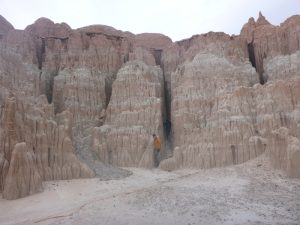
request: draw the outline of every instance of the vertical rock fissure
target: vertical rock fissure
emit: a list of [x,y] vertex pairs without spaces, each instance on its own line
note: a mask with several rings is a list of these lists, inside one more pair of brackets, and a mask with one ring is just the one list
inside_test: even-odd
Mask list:
[[37,55],[38,67],[41,71],[42,67],[42,65],[44,60],[45,50],[46,52],[45,47],[45,38],[41,38],[43,37],[39,38],[41,39],[41,44],[40,48],[37,49],[37,53],[36,53]]
[[256,65],[255,58],[254,48],[253,41],[249,43],[247,47],[248,47],[249,60],[254,68],[256,69]]
[[163,70],[164,93],[164,102],[165,114],[165,118],[163,118],[164,134],[166,142],[165,145],[166,151],[165,158],[168,158],[172,156],[173,152],[173,144],[171,120],[171,115],[170,104],[171,100],[169,96],[172,96],[167,92],[169,92],[165,78],[165,75]]
[[164,101],[165,115],[163,119],[164,123],[164,132],[166,140],[171,144],[171,111],[170,109],[171,103],[169,91],[167,87],[167,83],[165,78],[165,74],[163,70],[163,76],[164,94]]
[[106,97],[105,102],[105,109],[107,109],[108,105],[109,104],[112,93],[112,84],[115,79],[116,75],[114,76],[112,77],[114,78],[105,77],[105,99]]
[[53,87],[54,79],[53,80],[51,75],[49,75],[49,79],[48,77],[46,81],[46,86],[45,88],[46,92],[46,96],[49,104],[51,104],[52,100],[53,91]]
[[247,48],[248,49],[249,61],[250,61],[252,66],[256,69],[257,73],[258,73],[260,85],[261,83],[262,85],[267,82],[265,80],[264,78],[263,73],[263,72],[258,69],[258,65],[256,64],[255,49],[254,44],[252,39],[252,42],[248,43]]
[[172,150],[172,146],[171,129],[171,116],[170,103],[171,101],[170,96],[171,96],[169,92],[170,91],[167,87],[167,82],[165,76],[164,66],[161,60],[162,55],[163,51],[162,49],[155,49],[154,48],[153,53],[155,60],[156,65],[161,67],[163,74],[163,105],[163,110],[164,112],[162,113],[163,117],[162,119],[163,121],[163,125],[164,137],[166,141],[165,146],[167,151],[166,157],[168,157],[168,153],[173,151]]
[[[43,62],[45,61],[46,47],[46,38],[44,37],[37,37],[42,41],[38,44],[41,44],[37,47],[36,51],[36,55],[38,64],[38,68],[41,72],[40,77],[44,72],[42,71],[43,67]],[[50,73],[50,74],[46,76],[45,90],[45,94],[47,98],[48,103],[51,104],[53,95],[53,90],[54,76],[56,76],[58,72],[57,70],[57,73]]]
[[161,61],[162,49],[153,49],[153,52],[155,60],[156,65],[162,66],[161,65]]
[[57,77],[59,70],[56,71],[53,71],[49,74],[46,76],[46,96],[49,104],[51,104],[53,99],[53,95],[54,83],[54,79],[56,75]]

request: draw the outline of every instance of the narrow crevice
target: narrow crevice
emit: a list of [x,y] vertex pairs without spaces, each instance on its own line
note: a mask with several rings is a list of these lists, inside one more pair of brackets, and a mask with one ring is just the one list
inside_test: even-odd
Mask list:
[[160,66],[162,70],[163,74],[163,107],[163,128],[165,143],[166,153],[165,158],[166,158],[170,157],[173,151],[172,150],[172,135],[171,112],[171,96],[170,91],[171,91],[168,85],[168,83],[165,76],[164,66],[161,59],[162,57],[163,50],[161,49],[153,49],[153,54],[155,59],[156,65]]
[[129,60],[129,53],[128,53],[124,55],[123,56],[123,63],[126,64]]
[[153,49],[153,54],[155,61],[156,65],[161,66],[161,59],[162,53],[162,49]]
[[[165,136],[168,142],[171,138],[171,99],[170,90],[168,88],[167,82],[164,75],[163,77],[164,87],[164,103],[165,111],[164,126],[164,130]],[[164,74],[164,70],[163,73]]]
[[172,156],[173,152],[172,130],[171,115],[171,99],[170,88],[168,88],[168,84],[165,78],[165,73],[162,65],[161,67],[163,71],[164,95],[164,105],[165,111],[163,121],[164,132],[166,153],[165,158],[168,158]]
[[44,61],[45,57],[46,48],[45,47],[45,38],[40,38],[41,42],[41,46],[38,47],[36,51],[37,58],[38,64],[38,69],[42,70],[40,69],[42,69],[42,65]]
[[51,104],[53,99],[53,95],[54,81],[55,75],[56,77],[58,73],[51,73],[47,75],[46,80],[46,96],[49,104]]
[[109,104],[112,93],[112,84],[114,80],[115,79],[113,79],[109,77],[105,77],[105,98],[106,96],[105,103],[105,109],[107,109],[108,105]]
[[256,69],[256,64],[255,57],[254,46],[253,41],[249,43],[247,47],[248,47],[249,60],[254,68]]
[[68,49],[68,38],[64,39],[61,39],[62,47],[63,45],[63,50],[66,52]]
[[[51,104],[53,100],[54,80],[56,76],[58,76],[60,69],[60,55],[56,55],[58,56],[54,57],[55,67],[50,71],[46,72],[46,93],[47,99],[49,104]],[[55,105],[56,110],[58,110],[58,109]]]
[[161,67],[163,74],[164,98],[164,102],[165,114],[163,119],[164,123],[164,132],[166,137],[169,137],[171,130],[171,122],[170,117],[171,119],[170,110],[170,105],[171,101],[170,96],[170,91],[168,87],[168,84],[165,77],[164,67],[161,60],[163,50],[161,49],[152,49],[152,53],[154,57],[156,65]]
[[53,91],[54,79],[58,74],[60,69],[61,55],[59,54],[53,56],[55,67],[48,71],[43,70],[43,64],[45,61],[46,57],[46,53],[47,41],[50,40],[54,39],[56,40],[60,40],[64,51],[67,51],[68,39],[68,37],[63,37],[50,36],[46,37],[36,37],[40,40],[36,49],[36,53],[38,65],[38,69],[41,71],[40,74],[40,81],[43,73],[45,77],[45,94],[47,98],[49,104],[51,104],[53,99]]
[[38,39],[42,41],[40,42],[39,42],[37,47],[36,48],[36,55],[38,64],[38,68],[41,70],[43,66],[43,62],[45,62],[46,50],[46,41],[49,40],[53,39],[56,40],[60,40],[62,44],[64,51],[67,51],[68,45],[68,37],[58,37],[54,36],[42,37],[37,36]]
[[[254,44],[252,39],[252,42],[248,43],[247,48],[248,49],[249,61],[250,61],[252,66],[255,68],[257,73],[258,73],[260,85],[261,83],[262,85],[266,83],[266,80],[263,74],[263,69],[259,69],[259,65],[257,65],[256,60],[255,53],[255,49]],[[261,68],[263,68],[263,65],[260,65]]]

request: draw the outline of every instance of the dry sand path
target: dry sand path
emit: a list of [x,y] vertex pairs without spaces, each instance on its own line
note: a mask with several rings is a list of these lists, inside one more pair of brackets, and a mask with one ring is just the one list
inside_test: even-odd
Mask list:
[[121,180],[102,181],[97,178],[93,179],[49,182],[44,183],[45,192],[13,201],[0,199],[0,224],[36,224],[40,225],[49,224],[103,224],[112,225],[171,224],[273,224],[289,224],[300,225],[300,179],[287,179],[282,172],[271,169],[267,160],[264,156],[241,165],[207,170],[181,170],[173,172],[167,172],[156,169],[150,170],[131,168],[133,175]]

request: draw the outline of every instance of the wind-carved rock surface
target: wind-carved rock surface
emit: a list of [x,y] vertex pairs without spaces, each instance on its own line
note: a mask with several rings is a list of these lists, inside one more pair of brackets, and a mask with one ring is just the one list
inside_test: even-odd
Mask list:
[[158,133],[162,138],[163,130],[162,122],[163,102],[163,87],[162,72],[159,67],[149,66],[140,61],[133,61],[128,63],[121,68],[113,85],[113,90],[111,100],[106,111],[106,119],[104,125],[98,128],[94,128],[93,143],[95,151],[99,154],[99,160],[119,166],[130,166],[153,167],[152,136],[153,133]]
[[[124,63],[130,60],[140,60],[150,65],[156,65],[158,59],[155,55],[155,48],[163,48],[167,43],[171,43],[170,39],[162,35],[152,34],[139,35],[135,38],[133,34],[116,30],[110,27],[100,25],[85,27],[73,31],[66,23],[56,24],[45,18],[39,19],[23,31],[14,29],[5,19],[1,17],[1,32],[0,45],[1,49],[0,62],[0,87],[1,119],[5,108],[5,101],[11,93],[17,98],[16,113],[16,141],[11,144],[10,152],[12,152],[15,144],[25,141],[26,145],[24,152],[28,151],[32,153],[36,163],[36,167],[42,180],[61,179],[67,179],[93,176],[93,172],[77,160],[73,152],[74,147],[78,148],[87,145],[86,140],[90,139],[92,128],[103,124],[105,111],[110,99],[112,88],[112,83],[115,79],[117,73]],[[1,175],[1,191],[3,191],[6,176],[11,160],[4,156],[4,149],[1,149]],[[75,129],[76,137],[83,140],[74,142],[72,129]],[[119,176],[117,170],[113,178],[130,174],[121,172]],[[76,132],[84,126],[86,131]],[[1,132],[6,130],[2,122]],[[103,175],[108,179],[110,175]],[[151,38],[156,41],[149,42]],[[35,192],[30,190],[27,194]],[[1,145],[5,143],[1,139]],[[76,152],[81,150],[76,148]]]
[[64,112],[60,115],[54,115],[53,105],[49,105],[45,96],[39,94],[46,94],[38,64],[36,53],[38,49],[36,43],[37,37],[25,31],[18,31],[11,28],[3,37],[0,41],[1,54],[0,55],[0,88],[1,122],[0,130],[1,134],[0,165],[0,175],[1,179],[0,186],[4,198],[13,199],[21,197],[38,192],[42,190],[42,180],[82,178],[93,177],[94,175],[92,171],[78,160],[73,152],[72,135],[73,117],[69,112]]
[[[171,102],[173,98],[172,75],[177,69],[182,67],[186,62],[188,63],[192,61],[199,54],[208,54],[213,55],[220,58],[225,58],[232,62],[237,63],[241,61],[248,61],[247,47],[243,45],[239,37],[233,37],[221,32],[213,33],[215,32],[211,32],[201,35],[196,35],[188,39],[183,40],[175,43],[162,52],[162,66],[164,70],[165,83],[166,91],[167,103],[167,107],[170,111],[171,107]],[[253,76],[253,81],[255,78]]]
[[0,39],[2,39],[4,35],[6,35],[9,31],[14,29],[14,28],[4,17],[0,15]]
[[[285,127],[281,127],[273,131],[271,135],[270,142],[268,148],[268,153],[270,157],[271,161],[273,165],[276,169],[282,169],[286,171],[290,177],[295,178],[299,178],[300,174],[300,143],[299,138],[290,135],[289,130]],[[299,126],[298,128],[298,135],[299,133]]]
[[3,117],[2,115],[1,126],[0,133],[1,141],[0,162],[0,190],[3,191],[6,177],[9,167],[9,162],[11,161],[11,157],[12,153],[14,147],[17,142],[16,132],[15,113],[15,99],[12,95],[11,97],[7,98],[4,106]]
[[[25,117],[24,126],[26,131],[32,131],[25,134],[25,139],[31,149],[35,150],[37,166],[44,180],[52,180],[93,177],[93,172],[85,165],[78,160],[74,154],[72,140],[72,114],[68,110],[54,116],[53,110],[53,106],[47,106],[47,100],[43,96],[37,104],[41,104],[42,107],[48,108],[49,112],[43,112],[38,106],[34,106],[32,111],[27,109],[30,113]],[[47,113],[51,116],[47,118]]]
[[54,117],[53,109],[53,105],[48,105],[45,95],[37,98],[35,104],[24,101],[16,103],[16,98],[12,96],[7,98],[4,108],[4,113],[1,120],[1,140],[4,140],[1,144],[1,170],[3,197],[9,199],[14,199],[38,192],[42,190],[41,180],[73,179],[74,178],[88,178],[94,176],[93,172],[85,165],[80,162],[73,153],[73,148],[71,139],[72,121],[72,116],[68,111],[58,114]]
[[74,116],[74,120],[78,122],[85,121],[93,121],[98,120],[102,110],[106,107],[105,79],[105,75],[90,70],[86,68],[80,68],[82,69],[65,70],[61,71],[54,79],[53,88],[53,102],[55,106],[55,111],[60,112],[66,109],[70,111]]
[[[91,165],[96,159],[90,153],[87,159],[80,154],[84,152],[96,153],[101,161],[119,166],[130,166],[153,167],[151,133],[158,133],[163,141],[162,153],[165,159],[171,151],[174,156],[161,162],[160,168],[170,170],[183,167],[208,168],[242,163],[266,151],[275,167],[284,169],[292,177],[299,177],[298,170],[299,111],[300,31],[300,16],[292,16],[279,26],[272,26],[261,13],[256,21],[252,17],[243,27],[240,35],[232,36],[219,32],[211,32],[176,42],[161,34],[134,34],[117,30],[111,27],[100,25],[88,26],[74,30],[65,23],[58,24],[42,17],[24,30],[17,30],[0,15],[0,104],[1,108],[0,143],[0,189],[4,197],[11,199],[25,196],[39,191],[43,180],[91,177],[95,174],[83,163],[79,161],[74,152],[98,174],[104,166]],[[169,130],[164,126],[166,120],[172,121]]]
[[[255,157],[262,153],[268,148],[268,155],[272,156],[271,161],[277,157],[277,160],[284,160],[275,151],[270,150],[277,144],[273,144],[272,131],[284,127],[289,129],[292,136],[299,137],[299,122],[300,118],[299,103],[299,78],[286,82],[280,80],[263,86],[257,84],[252,87],[238,87],[233,93],[229,93],[218,97],[213,101],[208,101],[198,107],[199,110],[189,114],[184,106],[186,116],[183,112],[174,115],[174,127],[178,124],[184,127],[182,129],[174,128],[175,149],[173,158],[165,160],[161,164],[161,168],[170,170],[176,168],[184,167],[207,168],[234,164],[243,162]],[[188,108],[193,109],[190,105],[199,105],[201,101],[191,103]],[[202,110],[207,112],[201,115]],[[180,135],[176,140],[176,135]],[[180,120],[181,115],[184,119]]]
[[288,80],[299,77],[300,65],[300,50],[292,54],[286,55],[279,55],[269,59],[265,61],[265,70],[264,74],[265,78],[269,81],[280,80]]
[[[276,56],[285,55],[289,55],[296,52],[296,51],[300,50],[300,16],[293,16],[289,18],[279,26],[274,26],[268,22],[264,16],[260,13],[256,23],[253,18],[250,18],[247,24],[245,24],[241,31],[241,38],[244,39],[248,46],[248,48],[252,54],[252,61],[261,77],[261,83],[267,82],[268,78],[264,75],[265,69],[264,63]],[[284,79],[285,74],[282,74]]]
[[33,152],[27,148],[26,143],[18,143],[17,127],[16,110],[17,106],[16,103],[16,99],[14,96],[10,96],[5,100],[4,111],[1,120],[1,124],[0,135],[1,139],[0,160],[0,176],[1,180],[0,184],[1,192],[3,192],[3,197],[7,199],[14,199],[18,198],[41,191],[42,189],[41,177],[36,167],[36,165]]
[[[265,60],[265,76],[270,81],[264,86],[252,85],[259,82],[260,76],[257,76],[246,58],[245,49],[235,42],[244,40],[241,36],[229,40],[229,44],[225,45],[224,37],[216,35],[205,42],[205,37],[196,37],[178,43],[186,49],[179,50],[180,54],[187,56],[186,61],[179,66],[174,63],[176,69],[173,73],[169,71],[171,79],[171,114],[173,130],[173,136],[174,156],[161,163],[161,168],[168,170],[183,167],[207,168],[234,164],[243,162],[255,157],[265,151],[271,130],[284,126],[291,128],[292,124],[299,124],[299,104],[297,88],[299,75],[299,52],[283,56],[278,54]],[[168,56],[167,51],[162,58],[166,60],[174,60],[174,56]],[[270,25],[261,18],[257,23],[261,26]],[[289,124],[283,124],[281,117],[288,118]],[[196,39],[202,39],[201,43],[205,43],[206,47],[197,43]],[[198,55],[194,56],[193,51],[198,52]],[[232,53],[227,49],[235,49]],[[275,114],[271,120],[270,114]],[[267,126],[265,120],[270,121]],[[296,134],[294,127],[292,134]],[[236,58],[239,52],[240,57]],[[189,61],[190,57],[194,60]]]
[[27,196],[32,194],[37,193],[42,191],[42,180],[35,163],[34,153],[28,149],[25,142],[17,143],[14,147],[11,158],[8,172],[5,179],[3,191],[3,197],[7,199],[15,199]]
[[[170,52],[176,52],[175,47],[180,54],[167,55],[168,51],[163,54],[163,59],[171,65],[165,73],[170,75],[171,97],[171,111],[174,153],[173,157],[162,162],[160,167],[168,170],[185,167],[207,168],[211,167],[229,165],[246,161],[264,152],[271,137],[271,132],[283,126],[289,128],[292,136],[298,136],[296,127],[299,123],[299,103],[298,96],[299,68],[298,45],[295,40],[299,39],[299,16],[291,17],[279,27],[273,27],[261,14],[256,22],[252,18],[244,27],[240,36],[231,38],[226,47],[224,37],[212,33],[210,39],[205,42],[205,36],[196,36],[178,43]],[[245,63],[247,56],[258,73],[258,77],[250,68],[238,66],[240,61]],[[229,62],[233,66],[217,63],[218,56],[220,60]],[[254,83],[264,83],[269,82],[262,86]],[[248,49],[248,55],[246,52],[245,45]],[[208,54],[208,55],[201,58],[201,55]],[[180,55],[186,57],[180,59]],[[202,41],[198,44],[197,39]],[[230,68],[235,72],[230,72]]]
[[123,59],[127,48],[126,37],[120,37],[113,34],[108,35],[101,29],[102,27],[93,26],[62,34],[55,32],[41,38],[42,46],[40,63],[43,70],[41,75],[44,85],[43,89],[47,97],[49,102],[55,101],[55,112],[61,112],[67,109],[75,115],[75,122],[79,122],[89,120],[94,120],[105,106],[110,96],[110,87],[116,73],[123,63]]
[[[240,106],[237,97],[233,96],[227,99],[227,96],[238,90],[241,86],[250,87],[257,82],[257,76],[255,71],[248,61],[235,62],[226,57],[213,54],[205,50],[195,56],[192,62],[187,62],[177,68],[176,72],[171,75],[172,99],[171,111],[173,131],[174,159],[167,160],[161,164],[161,168],[188,167],[209,168],[219,166],[229,165],[243,162],[258,155],[262,150],[256,153],[252,153],[257,146],[247,140],[255,135],[253,130],[251,133],[251,105]],[[243,136],[239,134],[243,132]]]

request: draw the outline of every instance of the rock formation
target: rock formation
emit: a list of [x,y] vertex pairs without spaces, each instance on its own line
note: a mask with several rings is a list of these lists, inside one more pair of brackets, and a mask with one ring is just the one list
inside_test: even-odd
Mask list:
[[[296,128],[299,124],[299,50],[299,21],[299,16],[291,17],[279,27],[273,26],[260,14],[256,23],[252,17],[243,28],[240,36],[228,37],[226,43],[226,35],[210,33],[179,42],[177,47],[173,47],[172,53],[177,48],[183,59],[166,51],[162,58],[167,60],[166,64],[172,65],[165,73],[170,75],[171,99],[171,114],[173,130],[173,142],[174,156],[162,162],[160,167],[167,170],[184,167],[206,168],[240,163],[255,157],[265,151],[270,140],[272,131],[284,126],[290,130],[291,135],[297,137],[299,132]],[[247,57],[256,70],[259,76],[247,64]],[[266,84],[262,86],[254,83]],[[267,152],[272,155],[272,150]],[[197,39],[202,40],[198,44]],[[208,35],[209,39],[205,40]]]
[[[74,30],[65,23],[57,24],[46,18],[41,18],[24,30],[17,30],[0,15],[0,138],[0,190],[5,198],[13,199],[40,191],[42,180],[92,177],[93,173],[86,165],[78,160],[74,152],[80,152],[81,146],[89,145],[87,149],[93,149],[101,161],[118,166],[129,166],[152,167],[152,132],[158,133],[163,141],[163,160],[159,168],[170,170],[184,167],[207,168],[242,163],[259,155],[266,151],[275,167],[283,169],[292,177],[299,177],[299,161],[300,93],[300,16],[292,16],[279,26],[272,26],[261,13],[256,21],[252,17],[243,27],[240,35],[232,36],[219,32],[211,32],[176,42],[161,34],[134,34],[117,30],[111,27],[100,25],[88,26]],[[168,129],[165,124],[167,120],[171,121]]]
[[[176,162],[177,167],[185,167],[190,166],[194,167],[207,168],[234,164],[243,162],[260,154],[263,151],[255,152],[257,147],[255,142],[249,140],[258,138],[254,131],[254,116],[251,107],[251,103],[247,104],[252,96],[246,87],[252,86],[255,82],[257,78],[255,71],[248,62],[244,62],[234,63],[224,57],[220,57],[211,53],[203,53],[196,54],[192,62],[187,62],[174,73],[172,74],[171,83],[172,91],[171,120],[173,127],[173,144],[175,148],[174,154],[181,154],[181,161]],[[163,162],[160,167],[164,168],[167,162]],[[240,101],[244,101],[243,105]]]
[[112,96],[106,112],[106,120],[103,126],[94,129],[94,149],[98,154],[100,160],[119,166],[134,166],[153,167],[152,136],[153,133],[158,133],[162,138],[163,130],[162,120],[163,104],[163,87],[162,72],[160,67],[150,66],[138,61],[133,61],[127,63],[118,73],[112,88]]
[[11,162],[11,158],[12,152],[14,147],[17,142],[16,134],[16,130],[15,125],[16,127],[15,118],[15,98],[12,96],[7,98],[5,104],[3,112],[3,118],[4,118],[1,122],[1,127],[4,128],[0,130],[1,143],[0,160],[0,169],[1,174],[0,178],[0,186],[1,190],[3,190],[7,173],[8,173],[9,165],[10,160]]
[[71,139],[72,127],[72,114],[67,111],[62,112],[54,117],[53,109],[53,105],[48,105],[45,95],[37,98],[35,104],[24,101],[24,102],[17,104],[15,97],[12,96],[7,98],[1,122],[1,163],[1,190],[3,190],[3,197],[9,199],[13,199],[21,197],[41,191],[42,187],[41,182],[43,180],[85,178],[93,177],[93,172],[85,165],[80,162],[73,153],[73,148]]
[[293,16],[288,19],[278,27],[271,25],[261,13],[260,13],[257,21],[255,22],[253,18],[250,18],[247,24],[245,24],[241,31],[241,38],[244,39],[245,43],[248,47],[250,60],[257,70],[260,75],[260,82],[263,83],[269,79],[264,75],[265,69],[265,62],[277,56],[284,55],[289,55],[296,52],[296,51],[300,50],[300,45],[299,41],[300,37],[300,16]]
[[3,197],[7,199],[14,199],[23,197],[32,194],[42,191],[42,180],[40,175],[36,167],[34,156],[34,153],[27,149],[26,143],[22,142],[23,143],[17,143],[14,147],[11,158],[8,172],[5,180],[3,192]]
[[[290,133],[298,138],[299,134],[299,78],[284,82],[280,80],[272,83],[268,83],[264,85],[257,84],[252,87],[239,87],[232,93],[216,97],[214,100],[202,103],[198,100],[189,104],[185,103],[188,107],[179,108],[174,116],[174,126],[184,126],[179,129],[175,127],[174,134],[175,141],[174,157],[166,160],[161,163],[161,168],[168,169],[187,167],[206,168],[241,163],[257,156],[265,151],[271,139],[272,131],[283,126],[290,129]],[[198,105],[198,110],[191,113],[186,109],[195,109],[190,105]],[[267,153],[272,156],[272,150]],[[181,101],[178,105],[184,105]]]
[[[300,174],[300,142],[298,138],[293,136],[290,136],[289,131],[286,127],[281,127],[278,129],[274,130],[271,134],[270,142],[268,146],[268,153],[270,157],[272,163],[275,168],[280,169],[287,171],[288,175],[293,178],[299,178]],[[298,126],[298,135],[299,133],[299,124]]]

